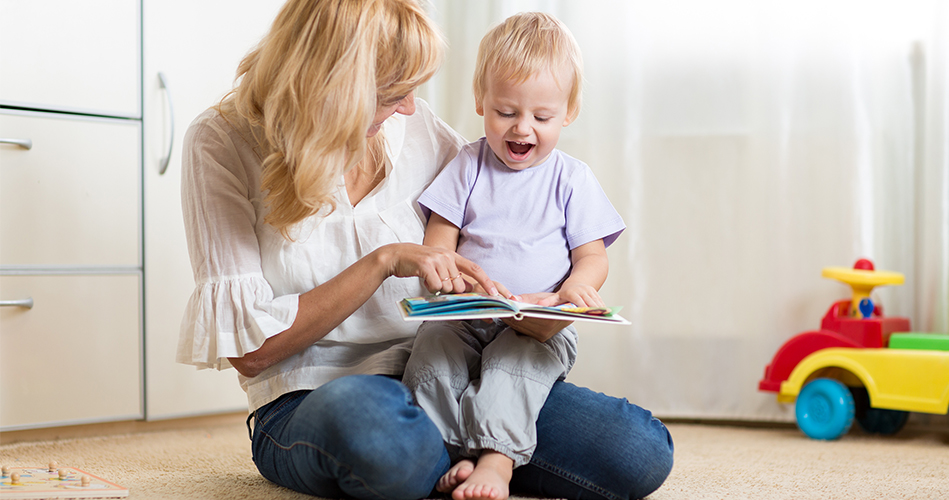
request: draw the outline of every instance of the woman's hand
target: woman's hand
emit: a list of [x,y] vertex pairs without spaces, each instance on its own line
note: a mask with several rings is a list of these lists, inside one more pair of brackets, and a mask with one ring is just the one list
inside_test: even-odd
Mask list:
[[502,283],[496,281],[492,281],[497,290],[497,293],[493,294],[486,292],[480,283],[474,282],[476,283],[471,284],[471,291],[478,293],[486,294],[491,295],[495,295],[499,294],[503,297],[509,299],[517,301],[521,301],[521,297],[511,294],[508,290]]
[[461,293],[471,290],[470,285],[462,276],[468,275],[490,295],[498,294],[498,289],[480,266],[454,252],[441,248],[408,243],[387,245],[379,249],[385,253],[388,263],[388,276],[405,277],[419,277],[430,292],[453,293]]
[[570,325],[572,321],[541,319],[527,317],[521,320],[516,320],[512,318],[503,318],[502,320],[510,327],[518,333],[531,337],[540,342],[545,342],[555,335],[556,333]]

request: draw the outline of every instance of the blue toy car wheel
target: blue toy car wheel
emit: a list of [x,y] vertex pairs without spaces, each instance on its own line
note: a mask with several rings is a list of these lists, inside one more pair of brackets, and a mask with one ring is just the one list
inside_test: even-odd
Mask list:
[[901,430],[907,422],[909,417],[909,412],[905,411],[876,408],[871,407],[868,391],[865,387],[848,387],[854,400],[855,406],[855,420],[859,427],[867,434],[877,434],[887,436],[895,434]]
[[869,408],[861,418],[857,418],[857,423],[863,431],[869,434],[878,434],[886,436],[895,434],[901,430],[907,422],[909,417],[909,413],[905,411],[873,408]]
[[821,378],[812,381],[805,385],[798,396],[795,408],[797,423],[802,432],[813,439],[830,440],[836,439],[848,431],[854,421],[854,400],[848,388],[842,383],[833,379]]

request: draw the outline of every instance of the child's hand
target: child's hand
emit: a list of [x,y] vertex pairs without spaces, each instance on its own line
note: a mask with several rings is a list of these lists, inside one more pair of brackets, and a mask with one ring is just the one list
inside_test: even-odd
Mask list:
[[565,283],[558,292],[537,302],[537,305],[544,306],[554,306],[566,303],[571,303],[579,307],[605,307],[605,304],[595,288],[591,286],[583,284],[573,284]]

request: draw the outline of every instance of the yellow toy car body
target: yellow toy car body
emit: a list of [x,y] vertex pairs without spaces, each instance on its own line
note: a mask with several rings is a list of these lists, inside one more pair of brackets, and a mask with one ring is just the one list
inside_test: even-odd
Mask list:
[[778,402],[793,403],[805,384],[817,378],[828,378],[835,379],[850,387],[866,387],[873,408],[940,414],[949,413],[949,351],[937,351],[902,349],[882,349],[828,348],[810,354],[795,367],[786,381],[782,382],[778,396]]

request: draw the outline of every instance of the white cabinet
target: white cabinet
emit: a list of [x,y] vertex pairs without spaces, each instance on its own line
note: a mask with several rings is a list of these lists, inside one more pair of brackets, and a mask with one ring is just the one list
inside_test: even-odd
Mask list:
[[139,267],[140,257],[139,231],[141,218],[140,199],[141,174],[140,163],[141,126],[140,121],[81,117],[64,114],[10,111],[0,109],[0,137],[27,140],[33,145],[29,150],[9,144],[0,148],[0,213],[5,214],[0,220],[0,257],[4,266],[54,266]]
[[0,0],[0,104],[35,109],[77,112],[97,115],[140,118],[140,2],[129,0]]
[[0,288],[5,299],[32,298],[33,308],[0,307],[0,378],[3,382],[0,421],[4,430],[54,425],[134,419],[141,417],[141,354],[139,309],[141,284],[139,275],[44,275],[0,276]]
[[[218,102],[232,87],[239,62],[267,31],[283,0],[209,0],[198,2],[179,0],[145,0],[143,5],[144,53],[144,92],[145,274],[145,306],[147,419],[154,419],[246,409],[248,400],[238,384],[236,370],[200,370],[174,362],[183,311],[194,287],[182,220],[180,193],[181,145],[186,128],[197,115]],[[160,160],[167,156],[172,145],[169,165],[162,175]],[[162,88],[158,73],[163,74],[168,88]]]
[[142,187],[140,97],[140,3],[123,0],[0,0],[0,215],[0,380],[0,430],[122,420],[143,417],[142,269],[141,254]]
[[[183,310],[194,286],[182,221],[180,193],[181,145],[185,130],[196,115],[218,102],[232,86],[239,62],[265,33],[284,0],[85,0],[0,0],[0,305],[0,430],[143,418],[157,419],[246,410],[246,396],[238,384],[236,371],[197,370],[174,362]],[[162,174],[160,164],[171,149],[170,162]],[[163,73],[168,88],[160,86],[159,73]]]

